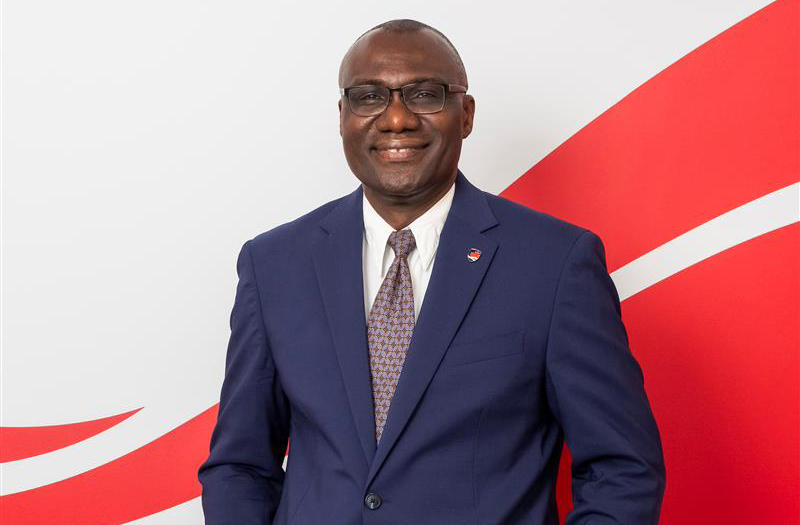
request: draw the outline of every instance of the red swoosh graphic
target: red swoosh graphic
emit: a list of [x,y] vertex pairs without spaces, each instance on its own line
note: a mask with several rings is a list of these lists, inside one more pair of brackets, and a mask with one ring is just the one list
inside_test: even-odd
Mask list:
[[208,457],[211,432],[216,421],[218,405],[214,405],[161,437],[115,460],[73,477],[37,488],[0,497],[3,519],[18,525],[46,524],[51,525],[98,524],[121,524],[159,512],[199,496],[202,490],[196,475],[199,466]]
[[604,238],[610,272],[679,235],[727,211],[799,180],[798,141],[800,134],[798,99],[800,87],[798,80],[798,1],[783,0],[774,2],[710,40],[646,82],[567,140],[501,193],[508,198],[592,229]]
[[[800,362],[800,334],[797,329],[800,305],[797,291],[800,287],[800,223],[796,222],[733,247],[688,268],[623,301],[622,308],[632,350],[644,371],[646,388],[660,430],[667,469],[667,484],[660,524],[716,524],[737,525],[797,523],[800,518],[800,456],[797,452],[800,423],[800,389],[796,380]],[[560,465],[557,495],[562,523],[572,506],[570,473],[571,459],[566,449]]]
[[797,324],[800,312],[800,223],[796,222],[732,248],[672,276],[623,302],[623,310],[632,346],[645,371],[646,385],[661,432],[668,472],[668,485],[662,515],[664,523],[784,524],[800,522],[800,457],[797,446],[800,441],[800,395],[797,378],[800,367],[800,335]]
[[0,450],[0,463],[23,459],[49,452],[72,445],[102,432],[116,425],[139,411],[141,407],[131,411],[95,420],[61,425],[30,427],[0,427],[0,442],[3,446]]
[[124,523],[174,506],[200,495],[201,487],[197,479],[197,470],[208,454],[210,436],[217,414],[217,404],[159,438],[113,461],[76,476],[34,489],[8,495],[0,498],[4,518],[17,525],[38,524],[66,525],[83,524],[115,524]]

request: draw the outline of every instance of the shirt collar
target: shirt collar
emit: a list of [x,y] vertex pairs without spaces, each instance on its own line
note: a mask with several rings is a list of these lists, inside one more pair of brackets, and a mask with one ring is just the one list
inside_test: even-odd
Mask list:
[[[449,190],[432,206],[406,227],[412,231],[423,268],[427,271],[433,261],[440,235],[453,200],[455,184],[452,184]],[[365,196],[363,196],[363,209],[365,236],[370,254],[375,254],[369,258],[378,264],[382,263],[389,236],[395,230],[374,209]]]

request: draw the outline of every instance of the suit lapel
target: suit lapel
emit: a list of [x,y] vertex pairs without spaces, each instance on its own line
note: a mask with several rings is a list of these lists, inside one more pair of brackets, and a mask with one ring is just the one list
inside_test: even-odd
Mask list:
[[[439,240],[431,276],[395,393],[392,399],[380,442],[375,451],[366,482],[369,485],[404,428],[424,393],[459,326],[492,260],[498,244],[482,232],[497,223],[483,193],[471,184],[459,170],[456,180],[455,194]],[[472,263],[466,258],[470,248],[481,250],[481,257]]]
[[[471,303],[495,254],[497,242],[482,233],[498,223],[483,194],[459,170],[452,203],[439,240],[431,276],[400,377],[390,407],[380,443],[376,448],[374,412],[363,291],[362,253],[363,228],[362,186],[345,197],[319,224],[326,233],[313,252],[314,266],[356,429],[370,470],[366,481],[369,485],[404,428],[424,393]],[[481,256],[473,263],[466,258],[470,248],[481,250]]]
[[360,184],[355,191],[348,195],[319,224],[327,232],[313,252],[314,265],[350,406],[367,464],[371,462],[376,448],[375,427],[364,303],[362,259],[363,217],[362,206],[363,190]]

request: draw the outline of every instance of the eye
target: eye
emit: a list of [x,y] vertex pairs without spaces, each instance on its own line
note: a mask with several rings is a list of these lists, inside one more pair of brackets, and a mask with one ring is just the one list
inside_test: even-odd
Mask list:
[[359,105],[377,105],[382,104],[386,101],[385,94],[382,90],[370,87],[367,87],[350,90],[350,97],[351,103]]
[[429,83],[415,85],[407,89],[404,94],[407,102],[422,103],[428,104],[431,103],[438,103],[444,97],[444,91],[442,86]]
[[429,91],[418,91],[413,94],[413,98],[417,98],[417,99],[434,97],[438,96],[434,93]]

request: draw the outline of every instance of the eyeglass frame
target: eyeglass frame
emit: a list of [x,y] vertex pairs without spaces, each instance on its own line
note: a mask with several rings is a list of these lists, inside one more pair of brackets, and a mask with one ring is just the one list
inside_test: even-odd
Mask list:
[[[454,84],[450,84],[428,80],[414,82],[395,88],[374,84],[362,84],[350,86],[343,88],[339,88],[340,96],[347,98],[349,108],[351,104],[348,95],[348,91],[354,88],[360,87],[377,86],[388,90],[390,99],[393,91],[400,91],[401,99],[403,103],[409,111],[415,114],[434,114],[442,111],[447,100],[447,93],[467,93],[467,87]],[[408,107],[403,94],[403,90],[407,87],[425,83],[430,83],[443,86],[445,89],[445,96],[442,103],[442,108],[436,111],[432,112],[419,113],[415,112]],[[391,100],[388,100],[385,106],[381,112],[370,115],[359,115],[350,109],[354,115],[362,117],[372,117],[381,115],[391,104]]]

